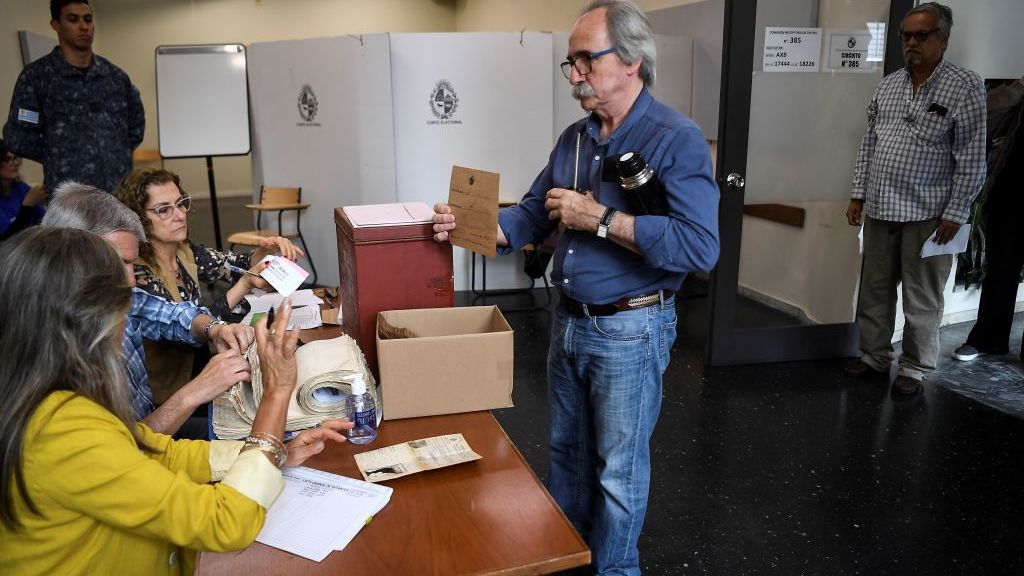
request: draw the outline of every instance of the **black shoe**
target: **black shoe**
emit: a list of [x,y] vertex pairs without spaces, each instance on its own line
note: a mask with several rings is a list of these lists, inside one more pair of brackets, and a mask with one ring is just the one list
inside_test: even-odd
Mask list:
[[898,375],[893,382],[893,390],[904,395],[913,395],[920,391],[921,381],[908,376]]
[[955,350],[952,355],[952,358],[960,361],[967,362],[971,361],[981,356],[985,355],[985,353],[980,351],[973,346],[968,344],[964,344]]
[[876,369],[861,360],[848,361],[843,365],[842,370],[846,375],[856,378],[867,379],[883,379],[888,377],[888,373]]

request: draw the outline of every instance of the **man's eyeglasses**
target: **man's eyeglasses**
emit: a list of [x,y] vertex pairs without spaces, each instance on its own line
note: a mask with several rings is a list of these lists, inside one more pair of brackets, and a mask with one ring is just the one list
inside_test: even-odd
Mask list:
[[575,68],[578,73],[583,76],[589,74],[592,70],[592,61],[600,57],[611,53],[615,51],[617,47],[613,46],[611,48],[593,53],[582,53],[575,56],[571,56],[565,61],[560,64],[561,71],[566,78],[570,79],[571,73],[571,69]]
[[0,163],[5,164],[11,164],[18,165],[22,163],[22,158],[18,156],[14,155],[9,155],[4,157]]
[[940,30],[938,28],[934,28],[930,30],[913,32],[901,31],[900,35],[904,43],[909,42],[913,37],[918,43],[922,43],[927,40],[930,35]]
[[185,213],[189,212],[191,205],[191,196],[183,196],[174,204],[165,204],[159,205],[153,208],[146,208],[146,210],[155,212],[159,218],[165,220],[171,217],[175,208],[179,208]]

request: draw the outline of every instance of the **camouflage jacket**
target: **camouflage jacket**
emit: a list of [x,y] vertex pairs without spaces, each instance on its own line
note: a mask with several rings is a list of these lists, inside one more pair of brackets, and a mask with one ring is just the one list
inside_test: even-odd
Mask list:
[[112,192],[122,178],[132,170],[132,150],[142,142],[145,126],[144,110],[138,90],[131,82],[126,73],[105,59],[94,54],[92,63],[86,70],[69,66],[56,47],[53,52],[29,64],[19,75],[12,98],[9,116],[2,133],[6,143],[16,154],[42,163],[44,168],[44,184],[50,192],[61,182],[71,179]]

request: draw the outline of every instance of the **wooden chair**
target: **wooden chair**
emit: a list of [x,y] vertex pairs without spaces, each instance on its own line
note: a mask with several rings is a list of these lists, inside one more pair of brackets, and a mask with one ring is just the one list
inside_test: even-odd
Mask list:
[[[307,245],[301,231],[301,213],[311,205],[301,202],[301,187],[282,187],[262,186],[259,204],[246,204],[245,208],[255,211],[257,226],[256,230],[233,233],[227,238],[231,251],[235,245],[259,246],[260,239],[276,236],[281,236],[291,239],[298,238],[309,262],[313,275],[312,284],[316,284],[317,272]],[[277,230],[262,229],[263,212],[277,212]],[[283,214],[289,211],[294,211],[296,215],[296,223],[294,231],[285,232],[283,228]]]
[[158,149],[138,148],[132,152],[133,168],[146,168],[158,165],[163,169],[163,159]]

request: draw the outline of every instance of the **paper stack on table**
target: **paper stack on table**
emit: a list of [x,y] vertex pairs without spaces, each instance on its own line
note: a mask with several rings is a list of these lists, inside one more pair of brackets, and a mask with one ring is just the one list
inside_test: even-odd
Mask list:
[[389,502],[392,492],[390,488],[305,467],[282,469],[285,487],[267,513],[265,524],[256,538],[258,542],[319,562],[334,550],[342,550],[368,521]]
[[[293,311],[287,329],[308,329],[320,327],[323,323],[319,307],[324,301],[315,295],[311,289],[296,290],[290,297]],[[263,314],[272,308],[277,309],[285,298],[279,293],[254,290],[253,293],[245,296],[250,305],[250,312],[239,322],[248,325],[253,325],[254,319],[258,320],[258,315]]]
[[[346,409],[346,399],[351,390],[351,382],[356,374],[363,374],[369,392],[376,397],[378,423],[383,411],[376,382],[357,343],[350,336],[344,335],[338,338],[311,342],[300,347],[296,350],[297,384],[288,409],[286,430],[292,432],[310,428],[329,418],[349,418]],[[251,383],[238,382],[214,400],[212,426],[215,437],[222,439],[244,438],[249,433],[263,392],[261,375],[255,343],[245,354],[251,365]]]

